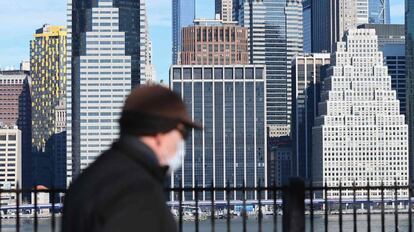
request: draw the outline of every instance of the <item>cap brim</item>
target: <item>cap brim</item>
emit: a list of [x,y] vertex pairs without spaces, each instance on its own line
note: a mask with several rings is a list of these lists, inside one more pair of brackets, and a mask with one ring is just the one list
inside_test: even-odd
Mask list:
[[200,125],[191,121],[182,120],[184,121],[182,121],[183,123],[186,127],[198,130],[203,130],[203,127]]

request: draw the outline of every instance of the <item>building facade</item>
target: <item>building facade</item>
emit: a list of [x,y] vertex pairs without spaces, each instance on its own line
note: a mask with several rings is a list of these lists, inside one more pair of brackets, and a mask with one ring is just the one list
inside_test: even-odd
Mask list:
[[[343,36],[346,31],[357,26],[358,24],[357,5],[358,7],[357,1],[361,0],[340,0],[336,1],[330,0],[324,1],[312,1],[312,52],[316,53],[321,52],[335,52],[336,41],[341,41]],[[365,17],[369,14],[364,10]],[[361,22],[360,18],[360,23],[367,23],[367,20]]]
[[250,63],[266,65],[267,89],[267,121],[270,131],[270,136],[275,137],[282,137],[290,134],[291,112],[292,108],[291,79],[291,62],[294,56],[303,52],[303,16],[302,1],[295,0],[279,1],[246,1],[241,6],[239,13],[239,23],[248,29],[249,39],[248,38]]
[[220,19],[225,22],[233,21],[233,0],[215,0],[215,13],[217,17],[218,15]]
[[[170,88],[180,95],[186,103],[193,120],[202,124],[203,131],[194,131],[186,142],[184,164],[182,168],[172,175],[171,186],[200,187],[223,187],[227,185],[240,187],[244,185],[250,187],[267,185],[267,165],[266,118],[266,72],[264,66],[253,65],[200,66],[172,66],[170,72]],[[216,200],[225,200],[225,192],[217,192],[215,196]],[[191,192],[184,194],[185,200],[192,200],[194,196]],[[209,193],[203,193],[201,200],[211,199]],[[241,199],[240,193],[233,193],[231,199]],[[256,195],[248,192],[247,199],[256,199]],[[172,196],[172,200],[177,199],[176,196]]]
[[294,176],[294,170],[292,148],[292,140],[288,137],[282,137],[276,138],[268,137],[268,169],[267,167],[268,175],[268,186],[276,186],[278,187],[287,185],[289,183],[289,179]]
[[380,51],[384,45],[398,45],[405,44],[405,30],[404,25],[400,24],[363,24],[358,26],[358,28],[363,29],[375,29],[376,33],[378,37],[378,44]]
[[118,137],[119,130],[118,121],[124,101],[133,87],[145,82],[145,64],[146,50],[142,48],[147,45],[146,24],[146,1],[120,0],[104,0],[92,1],[70,0],[68,4],[68,45],[67,92],[67,167],[68,183],[97,158],[100,153],[108,148],[113,141]]
[[247,41],[248,37],[246,28],[239,26],[234,23],[220,23],[222,21],[196,20],[194,26],[186,27],[182,30],[183,41],[181,55],[181,65],[221,65],[244,64],[249,64],[248,49],[248,45]]
[[[54,157],[66,158],[66,149],[59,150],[59,153],[52,152],[53,149],[47,149],[46,144],[57,134],[66,131],[65,118],[61,118],[64,122],[58,128],[56,114],[57,108],[62,102],[66,102],[66,51],[67,31],[65,27],[61,26],[55,26],[45,25],[36,31],[35,38],[31,42],[31,46],[30,65],[32,81],[32,136],[32,154],[35,161],[35,167],[36,185],[40,184],[44,186],[62,188],[66,187],[66,179],[62,178],[58,180],[54,179],[56,175],[53,170],[60,172],[66,172],[66,163],[56,167],[53,161]],[[66,140],[62,140],[57,146],[62,147],[66,147]]]
[[[348,31],[345,41],[337,44],[337,51],[332,58],[332,66],[329,70],[329,77],[325,79],[324,88],[322,94],[322,101],[319,106],[319,116],[316,120],[313,130],[313,179],[315,184],[331,186],[352,186],[355,182],[356,186],[379,186],[383,184],[387,186],[394,186],[396,182],[400,186],[408,186],[408,127],[405,123],[405,116],[400,113],[400,105],[395,91],[391,89],[391,78],[388,74],[387,68],[383,63],[383,55],[378,49],[378,40],[374,29],[353,29]],[[380,198],[380,189],[370,191],[371,198]],[[352,191],[344,191],[343,196],[349,198],[353,197]],[[408,191],[402,190],[397,192],[399,196],[408,196]],[[393,197],[394,191],[387,190],[384,194],[388,197]],[[333,191],[327,194],[331,197],[338,197],[338,192]],[[366,197],[367,192],[361,191],[356,197]]]
[[180,64],[180,52],[182,49],[182,28],[192,25],[194,20],[196,16],[196,5],[195,0],[172,0],[172,42],[173,40],[172,49],[172,64]]
[[304,45],[303,49],[305,53],[311,53],[312,51],[312,0],[304,0],[303,3],[303,39]]
[[292,62],[292,93],[293,97],[292,124],[292,155],[292,168],[294,176],[299,176],[307,180],[311,179],[312,175],[312,129],[318,113],[318,104],[321,100],[320,96],[323,79],[326,75],[326,69],[330,62],[330,54],[326,53],[317,53],[313,54],[297,55]]
[[31,132],[31,95],[30,91],[31,87],[31,80],[29,72],[17,70],[19,71],[0,71],[0,124],[7,127],[12,128],[16,125],[21,132],[22,180],[21,187],[28,189],[33,188],[33,166],[31,150],[32,139]]
[[[6,127],[2,126],[4,127],[0,127],[0,187],[3,189],[20,189],[22,186],[19,184],[22,183],[22,134],[20,130],[16,127]],[[16,195],[9,193],[3,193],[1,199],[2,205],[6,204],[16,205]]]
[[336,42],[341,41],[346,31],[363,24],[390,24],[390,7],[389,0],[338,0],[336,1],[330,0],[324,1],[312,1],[311,5],[312,13],[312,52],[334,52],[336,47]]
[[[407,0],[405,7],[405,21],[406,43],[406,69],[407,91],[407,121],[409,126],[410,164],[410,170],[414,170],[414,2],[411,0]],[[410,172],[410,180],[412,184],[414,180],[414,172]]]

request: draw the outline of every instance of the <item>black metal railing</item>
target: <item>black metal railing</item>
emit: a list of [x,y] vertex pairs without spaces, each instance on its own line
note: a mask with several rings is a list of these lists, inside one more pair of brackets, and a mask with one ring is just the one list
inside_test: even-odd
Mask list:
[[[60,223],[56,222],[58,221],[57,217],[61,215],[62,211],[62,206],[63,196],[67,191],[64,189],[56,189],[12,190],[0,189],[0,231],[4,230],[9,231],[28,231],[27,227],[22,229],[22,225],[32,228],[31,231],[52,231],[60,231]],[[47,225],[43,225],[43,223],[41,228],[39,221],[47,218]],[[42,200],[38,198],[42,196]]]
[[[373,186],[368,183],[364,186],[358,186],[354,184],[348,186],[340,184],[336,187],[324,186],[316,186],[311,183],[306,184],[299,179],[292,179],[288,185],[281,187],[274,186],[268,187],[231,187],[189,187],[167,188],[168,204],[177,220],[179,231],[287,231],[291,232],[302,231],[408,231],[412,232],[412,198],[413,188],[409,186],[399,186],[397,182],[392,186]],[[0,231],[60,231],[60,220],[63,199],[66,189],[53,189],[51,190],[0,190],[1,211]],[[26,195],[30,195],[29,201]]]
[[[358,186],[354,184],[347,186],[340,184],[334,187],[324,186],[315,186],[311,183],[307,185],[299,179],[292,179],[288,185],[283,187],[235,187],[215,188],[209,187],[171,188],[167,190],[171,201],[167,203],[178,212],[176,216],[179,224],[179,231],[287,231],[291,232],[300,231],[391,231],[412,231],[412,186],[401,186],[396,182],[393,186],[388,185],[372,186],[368,183],[364,186]],[[194,218],[187,223],[184,218],[186,208],[189,209]],[[224,208],[224,218],[216,213],[219,208]],[[216,193],[224,193],[225,199],[217,199]],[[255,199],[250,199],[246,197],[247,193],[254,193]],[[183,197],[191,193],[195,196],[187,200]],[[241,193],[241,198],[237,200],[235,193]],[[249,212],[248,207],[253,205],[254,210]],[[199,224],[206,219],[210,223]],[[207,215],[200,218],[200,213]]]

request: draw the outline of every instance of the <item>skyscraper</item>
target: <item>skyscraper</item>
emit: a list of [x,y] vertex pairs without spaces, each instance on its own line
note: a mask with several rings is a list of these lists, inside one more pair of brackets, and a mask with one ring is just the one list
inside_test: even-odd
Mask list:
[[303,36],[304,48],[303,48],[305,53],[311,53],[312,51],[312,0],[304,0],[303,3]]
[[[65,148],[66,146],[66,139],[61,136],[66,134],[66,114],[60,116],[64,122],[58,125],[57,108],[66,102],[66,48],[67,32],[65,27],[45,25],[36,31],[35,38],[31,42],[30,69],[31,69],[32,85],[32,150],[33,158],[35,159],[36,185],[45,185],[43,186],[62,188],[66,187],[66,177],[61,175],[57,178],[55,171],[61,173],[66,171],[66,163],[59,162],[60,166],[55,166],[54,159],[65,159],[66,155],[66,149],[55,149],[55,146]],[[56,140],[57,136],[62,139]]]
[[[172,176],[172,186],[179,186],[192,187],[196,186],[207,187],[212,186],[220,188],[225,187],[227,183],[231,186],[243,187],[244,183],[248,187],[266,186],[267,182],[266,114],[266,78],[264,66],[260,65],[247,65],[203,66],[199,65],[191,66],[185,65],[181,66],[172,66],[170,70],[170,88],[180,95],[186,103],[193,120],[202,124],[203,130],[192,133],[186,143],[183,167]],[[224,192],[216,192],[216,200],[225,200]],[[230,199],[241,199],[241,193],[233,193]],[[194,195],[190,193],[185,193],[185,200],[193,200]],[[204,193],[199,200],[206,200],[211,199],[209,194]],[[247,199],[254,199],[258,197],[252,192],[247,194]]]
[[314,53],[316,54],[296,55],[292,63],[292,99],[293,97],[292,124],[293,155],[292,159],[293,173],[295,176],[299,176],[305,179],[311,178],[312,162],[312,129],[316,117],[318,113],[318,104],[320,101],[320,95],[322,83],[326,73],[326,69],[330,62],[330,53]]
[[125,0],[84,0],[71,0],[68,4],[68,35],[67,118],[68,125],[67,136],[67,161],[68,183],[93,161],[103,151],[107,149],[119,133],[118,122],[124,100],[134,86],[138,85],[146,80],[145,71],[146,44],[146,8],[145,1]]
[[[414,1],[410,0],[405,0],[405,21],[406,43],[406,68],[407,90],[407,121],[409,125],[409,133],[410,169],[411,170],[414,170]],[[414,180],[414,172],[412,171],[410,173],[410,180],[412,184]]]
[[[378,41],[374,29],[352,29],[347,32],[345,41],[337,43],[337,51],[333,56],[333,63],[329,70],[329,76],[325,80],[322,98],[319,108],[319,115],[313,129],[313,178],[315,183],[319,185],[336,186],[352,186],[355,182],[356,186],[378,186],[382,184],[393,187],[396,181],[399,186],[408,186],[408,127],[405,123],[405,116],[400,114],[399,105],[395,91],[391,89],[391,80],[386,66],[384,66],[382,52],[378,51]],[[381,189],[370,190],[371,197],[380,198]],[[349,198],[353,197],[352,191],[343,192],[343,196]],[[327,197],[338,197],[338,191],[331,191]],[[407,197],[408,190],[400,190],[398,195]],[[393,196],[394,191],[385,191],[385,197]],[[366,191],[356,197],[366,197]]]
[[29,72],[17,70],[19,71],[0,71],[0,123],[7,127],[12,128],[16,125],[21,132],[22,178],[21,187],[27,189],[33,188],[33,173],[31,147],[32,142],[31,133],[31,106],[30,77]]
[[321,1],[312,1],[311,5],[312,13],[312,52],[322,52],[324,51],[333,52],[336,47],[335,43],[342,40],[345,31],[356,27],[359,25],[370,23],[371,24],[390,24],[390,9],[389,0],[323,0]]
[[179,64],[180,54],[181,49],[182,51],[182,28],[188,26],[192,25],[194,20],[196,16],[195,12],[196,8],[195,0],[172,0],[172,39],[173,43],[172,52],[172,64]]
[[389,24],[391,23],[390,16],[390,0],[368,0],[369,4],[368,9],[368,22],[372,24],[372,23],[377,24]]
[[341,41],[345,31],[346,31],[357,26],[358,22],[367,23],[367,20],[363,20],[368,14],[364,8],[362,14],[366,16],[361,16],[359,12],[357,15],[357,9],[365,6],[358,5],[359,0],[325,0],[323,1],[312,1],[312,52],[316,53],[319,52],[334,52],[336,42]]
[[270,129],[270,136],[277,137],[285,136],[290,134],[291,112],[292,108],[291,104],[292,100],[291,89],[291,61],[295,55],[303,52],[303,36],[302,1],[296,0],[279,1],[267,0],[261,0],[257,1],[246,1],[241,6],[239,13],[239,23],[243,26],[248,28],[249,34],[249,49],[250,63],[255,64],[265,64],[267,72],[267,122]]
[[221,20],[226,22],[233,21],[233,0],[215,0],[215,12],[216,16],[219,16]]
[[235,23],[222,22],[221,20],[195,20],[194,26],[184,27],[182,32],[183,40],[181,55],[181,65],[218,65],[249,64],[248,49],[247,38],[248,40],[247,28],[239,26]]

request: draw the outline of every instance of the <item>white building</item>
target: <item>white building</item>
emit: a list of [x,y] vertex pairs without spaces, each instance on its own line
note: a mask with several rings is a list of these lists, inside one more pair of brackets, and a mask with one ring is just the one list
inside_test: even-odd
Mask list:
[[85,4],[75,4],[75,0],[68,0],[68,42],[67,53],[68,57],[67,76],[67,184],[99,156],[103,151],[109,148],[111,144],[119,135],[119,129],[118,122],[125,99],[133,87],[146,82],[147,37],[148,30],[146,20],[145,1],[139,1],[139,4],[131,4],[131,1],[123,0],[103,0],[97,1],[85,0]]
[[[353,186],[354,181],[357,186],[380,186],[383,182],[384,186],[393,186],[396,180],[398,185],[403,186],[408,185],[408,128],[405,122],[405,116],[400,114],[400,105],[395,91],[391,89],[391,78],[388,74],[388,69],[383,64],[383,53],[378,51],[378,42],[374,29],[350,29],[347,34],[344,42],[337,42],[337,51],[331,58],[333,66],[328,69],[329,76],[325,81],[319,108],[319,116],[316,120],[313,130],[313,177],[315,184],[333,186],[339,186],[340,182],[345,187]],[[380,190],[371,190],[371,197],[380,198]],[[343,197],[352,197],[352,191],[343,191]],[[357,197],[363,197],[367,193],[362,191],[357,193]],[[338,196],[338,192],[331,192],[327,195],[331,197]],[[406,196],[409,191],[400,191],[399,196]],[[389,197],[393,195],[393,191],[384,193]]]
[[[22,178],[21,160],[22,154],[22,135],[20,130],[16,127],[12,128],[4,127],[0,129],[0,189],[16,189],[21,188]],[[15,204],[15,194],[11,194],[3,193],[1,196],[1,204]]]

